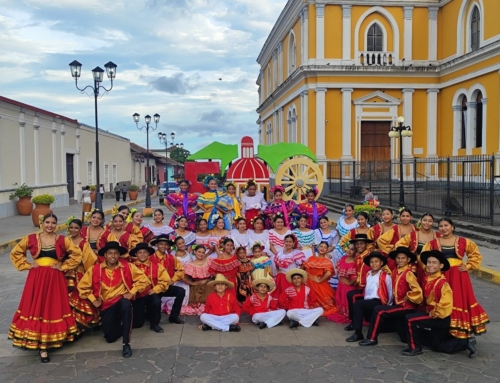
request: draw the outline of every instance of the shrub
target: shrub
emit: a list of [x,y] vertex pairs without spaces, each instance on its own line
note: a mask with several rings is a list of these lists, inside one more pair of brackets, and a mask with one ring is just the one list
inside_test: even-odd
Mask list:
[[139,189],[140,188],[136,185],[132,184],[133,185],[130,185],[128,189],[130,190],[128,191],[138,191]]
[[47,204],[49,205],[53,203],[54,202],[54,198],[52,195],[48,194],[41,194],[43,195],[39,195],[32,198],[32,202],[36,204]]
[[96,191],[96,186],[94,185],[90,185],[89,187],[91,191]]
[[20,186],[16,183],[15,182],[14,186],[18,186],[16,190],[8,196],[11,201],[17,197],[19,198],[26,197],[30,197],[31,199],[34,189],[28,186],[24,183]]

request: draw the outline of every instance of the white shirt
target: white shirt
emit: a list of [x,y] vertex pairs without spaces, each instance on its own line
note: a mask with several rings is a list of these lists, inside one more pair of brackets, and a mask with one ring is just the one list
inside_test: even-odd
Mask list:
[[[378,292],[379,286],[380,274],[384,271],[380,270],[373,276],[371,271],[367,274],[365,291],[364,298],[365,300],[374,299],[380,299]],[[388,305],[392,304],[393,295],[392,288],[392,280],[390,275],[386,275],[385,281],[387,289],[388,295]]]

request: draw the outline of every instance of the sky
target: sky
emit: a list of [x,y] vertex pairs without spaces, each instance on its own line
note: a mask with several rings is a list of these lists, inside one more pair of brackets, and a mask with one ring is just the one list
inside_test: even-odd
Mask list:
[[[138,130],[131,116],[137,112],[142,116],[140,127],[144,125],[144,116],[159,113],[161,117],[158,129],[150,133],[150,148],[162,148],[156,133],[176,133],[175,142],[183,144],[189,151],[194,152],[214,141],[239,144],[242,135],[251,135],[257,144],[257,117],[258,98],[256,80],[260,71],[256,59],[277,18],[286,4],[285,0],[0,0],[0,95],[66,116],[94,126],[94,101],[76,89],[68,65],[74,59],[83,64],[81,77],[77,84],[82,87],[93,84],[91,69],[111,61],[118,65],[117,76],[112,90],[98,101],[99,113],[99,127],[128,138],[139,145],[146,146],[146,133]],[[102,86],[109,87],[110,83],[106,75]]]

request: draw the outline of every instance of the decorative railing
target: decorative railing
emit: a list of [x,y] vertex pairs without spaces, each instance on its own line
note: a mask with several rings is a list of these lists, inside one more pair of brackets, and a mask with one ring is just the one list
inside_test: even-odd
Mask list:
[[391,66],[396,64],[393,52],[373,51],[362,51],[359,56],[360,64],[364,65],[373,66]]

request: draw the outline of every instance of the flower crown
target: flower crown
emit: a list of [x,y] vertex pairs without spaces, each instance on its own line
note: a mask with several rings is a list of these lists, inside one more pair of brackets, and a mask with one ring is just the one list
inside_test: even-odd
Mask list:
[[210,174],[206,176],[203,182],[204,187],[208,189],[209,182],[212,180],[216,180],[216,177],[215,179],[214,174]]
[[285,192],[285,188],[282,186],[280,185],[276,185],[274,186],[270,189],[270,193],[273,195],[274,195],[276,191],[281,191],[279,192],[283,193]]
[[254,227],[255,221],[258,219],[260,219],[265,222],[264,218],[260,215],[256,215],[258,216],[253,217],[250,221],[251,226]]
[[235,224],[239,222],[241,220],[246,220],[245,217],[238,215],[236,215],[233,220],[233,221]]
[[316,196],[318,195],[319,191],[317,187],[318,186],[315,186],[307,190],[306,195],[310,193],[311,192]]
[[[233,240],[228,236],[224,236],[220,238],[218,242],[218,248],[221,250],[223,250],[224,246],[224,241],[228,240],[226,239],[229,239]],[[234,245],[234,242],[233,243]]]
[[180,179],[182,180],[175,181],[175,183],[178,187],[181,183],[185,183],[189,185],[187,186],[192,186],[192,185],[191,181],[190,181],[186,179]]
[[236,188],[236,183],[233,181],[228,181],[224,183],[224,191],[227,191],[227,188],[230,186],[232,186]]
[[97,208],[93,208],[95,209],[92,209],[89,213],[85,215],[84,221],[88,221],[89,222],[93,214],[97,212],[102,212]]
[[246,191],[248,189],[250,185],[256,185],[256,183],[254,179],[250,179],[245,183],[244,187]]
[[210,220],[212,225],[215,225],[218,219],[221,218],[221,214],[220,216],[217,212],[216,214],[213,214]]
[[67,226],[66,230],[69,235],[69,227],[71,223],[74,219],[75,219],[77,218],[73,215],[69,217],[66,221],[66,226]]
[[251,247],[252,251],[256,246],[259,246],[261,249],[262,250],[266,249],[265,248],[263,244],[259,241],[255,241],[252,245]]
[[134,208],[130,210],[129,214],[126,219],[127,224],[128,223],[132,222],[132,217],[134,213],[138,211],[136,208]]

